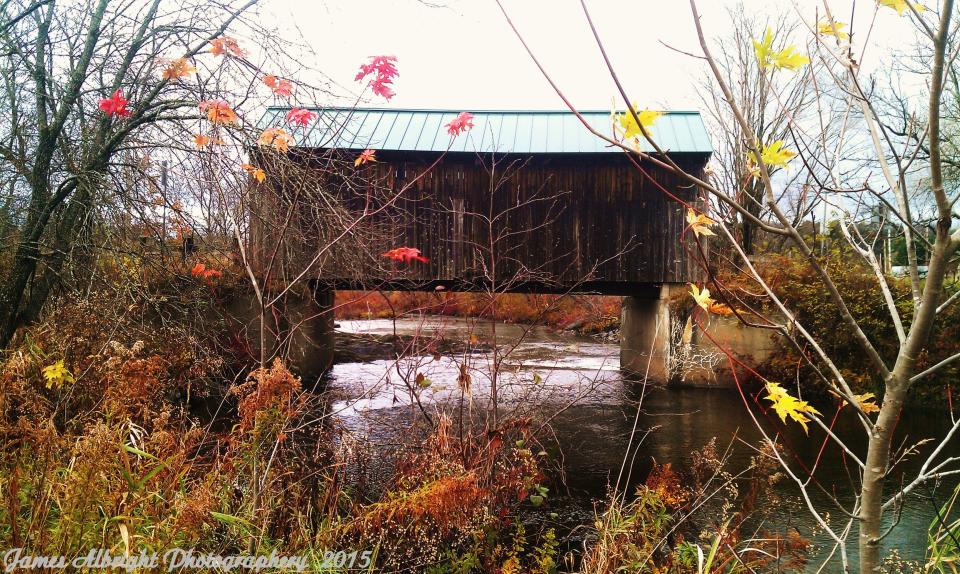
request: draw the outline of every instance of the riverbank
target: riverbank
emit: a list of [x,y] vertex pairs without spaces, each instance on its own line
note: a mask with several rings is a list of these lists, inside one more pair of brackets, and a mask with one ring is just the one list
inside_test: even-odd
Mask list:
[[482,293],[422,292],[337,291],[335,295],[335,315],[337,319],[381,319],[423,314],[457,317],[496,318],[503,322],[541,325],[582,334],[602,333],[617,329],[620,321],[622,297],[578,294],[569,295],[509,293],[497,294],[495,305],[489,295]]

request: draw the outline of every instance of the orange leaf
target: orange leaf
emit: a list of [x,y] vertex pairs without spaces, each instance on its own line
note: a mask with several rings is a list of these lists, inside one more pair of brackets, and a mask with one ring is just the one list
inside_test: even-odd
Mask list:
[[708,306],[707,310],[708,312],[723,316],[733,316],[733,311],[728,305],[721,303],[715,302],[711,302]]
[[356,158],[354,164],[356,168],[363,164],[370,162],[376,162],[375,150],[370,149],[366,149]]
[[169,61],[163,72],[163,78],[166,80],[176,80],[187,76],[196,72],[196,68],[188,62],[186,58],[180,58]]
[[264,77],[263,83],[270,88],[277,96],[287,97],[291,95],[292,91],[292,84],[290,80],[284,79],[279,79],[275,76],[271,74]]
[[863,412],[868,414],[880,411],[880,407],[875,403],[876,397],[873,393],[867,392],[869,393],[858,394],[854,396]]
[[205,264],[201,263],[197,263],[191,270],[191,275],[195,278],[201,279],[209,283],[211,279],[222,277],[222,272],[212,269],[207,268]]
[[424,257],[419,249],[410,247],[399,247],[381,254],[386,257],[395,261],[407,263],[413,260],[416,260],[422,262],[429,262],[428,258]]
[[210,52],[216,56],[220,56],[227,54],[238,57],[243,57],[246,53],[240,46],[237,40],[231,37],[224,35],[210,41],[211,47]]
[[215,124],[230,124],[237,123],[239,118],[226,101],[220,99],[216,100],[208,100],[199,103],[199,108],[201,112],[206,112],[208,120]]
[[270,146],[274,148],[279,152],[286,152],[294,142],[293,138],[281,128],[268,128],[262,132],[257,141],[258,145],[265,146]]
[[241,164],[241,168],[243,168],[248,173],[255,178],[257,182],[261,183],[266,179],[266,174],[264,170],[253,165],[245,163],[246,164]]

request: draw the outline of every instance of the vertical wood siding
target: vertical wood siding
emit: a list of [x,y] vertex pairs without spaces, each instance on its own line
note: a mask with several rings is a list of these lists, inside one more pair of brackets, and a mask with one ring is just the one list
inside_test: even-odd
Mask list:
[[[472,281],[484,277],[483,260],[489,264],[489,253],[477,249],[474,244],[488,245],[490,238],[485,220],[470,213],[499,216],[494,232],[504,236],[497,245],[497,281],[509,281],[518,275],[563,286],[585,281],[596,284],[644,284],[694,281],[700,277],[678,239],[685,224],[684,208],[656,188],[622,156],[610,154],[544,155],[499,158],[495,182],[509,165],[509,172],[491,198],[489,159],[470,154],[448,154],[438,166],[424,175],[395,205],[404,215],[390,220],[387,238],[375,251],[402,246],[418,247],[431,261],[404,266],[403,277],[418,281]],[[373,180],[397,190],[423,173],[437,155],[428,153],[378,152],[378,162],[364,167]],[[646,170],[660,184],[685,201],[695,201],[696,191],[672,174],[651,165]],[[699,176],[707,159],[706,155],[688,155],[674,158],[687,170]],[[334,282],[347,278],[335,268],[323,269],[323,280]],[[515,208],[538,195],[548,199]],[[371,283],[387,277],[367,277]]]

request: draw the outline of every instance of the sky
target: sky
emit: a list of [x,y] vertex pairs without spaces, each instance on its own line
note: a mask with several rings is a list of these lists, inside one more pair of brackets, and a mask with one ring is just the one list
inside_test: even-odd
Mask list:
[[[370,55],[389,54],[397,56],[400,75],[396,83],[397,95],[388,102],[372,97],[367,103],[381,107],[440,108],[456,110],[507,109],[563,109],[563,104],[520,45],[494,0],[269,0],[262,5],[265,19],[273,18],[281,34],[302,35],[313,52],[311,63],[338,84],[336,91],[347,94],[362,87],[352,80],[360,64]],[[677,51],[700,53],[689,5],[685,0],[588,0],[587,4],[616,69],[633,101],[646,108],[684,110],[701,108],[697,86],[707,72],[701,61]],[[579,0],[503,0],[504,6],[535,53],[567,96],[581,109],[609,109],[616,90],[586,22]],[[910,45],[914,33],[906,18],[885,7],[876,13],[873,0],[859,0],[853,20],[854,44],[874,25],[862,66],[869,71],[885,65],[892,50]],[[785,12],[813,23],[824,8],[818,0],[742,0],[746,10],[765,16]],[[698,2],[707,38],[723,37],[729,27],[727,12],[739,0],[702,0]],[[836,19],[849,22],[853,1],[830,1]]]

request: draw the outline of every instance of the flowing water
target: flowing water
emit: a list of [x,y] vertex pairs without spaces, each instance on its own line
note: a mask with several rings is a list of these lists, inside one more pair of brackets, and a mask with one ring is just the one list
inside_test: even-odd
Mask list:
[[[465,361],[472,381],[466,407],[479,411],[487,407],[494,328],[498,347],[506,356],[498,374],[500,400],[506,411],[552,416],[545,444],[550,454],[563,463],[562,480],[554,480],[548,508],[567,526],[594,522],[594,501],[603,499],[609,485],[617,482],[635,423],[641,441],[626,466],[622,483],[633,486],[645,478],[654,461],[680,467],[690,464],[695,453],[715,437],[720,452],[730,447],[729,467],[735,471],[748,465],[761,434],[737,390],[644,386],[619,371],[619,346],[547,328],[428,316],[406,319],[341,321],[338,330],[351,341],[346,347],[363,347],[366,339],[396,334],[403,343],[373,345],[352,356],[342,357],[334,367],[329,387],[338,399],[332,409],[340,423],[384,451],[403,442],[408,423],[418,412],[435,413],[440,406],[460,405],[461,387],[457,381]],[[846,521],[830,500],[832,496],[849,504],[852,494],[850,460],[830,442],[821,452],[824,433],[813,427],[808,438],[797,424],[782,425],[753,406],[752,413],[771,436],[780,435],[795,469],[810,468],[819,457],[808,492],[814,506],[830,510],[832,527],[839,529]],[[899,511],[895,528],[883,541],[884,549],[896,549],[903,559],[923,560],[927,544],[927,530],[939,504],[952,491],[955,481],[916,490]],[[799,487],[788,478],[778,482],[779,492],[798,502],[775,509],[773,521],[765,527],[783,532],[795,528],[812,540],[821,558],[829,553],[833,545],[801,503]],[[908,445],[926,437],[942,436],[951,426],[947,413],[912,409],[904,413],[898,427],[898,444]],[[891,480],[909,482],[929,452],[929,445],[920,446],[920,454],[909,457]],[[834,427],[839,436],[863,437],[857,421],[841,412]],[[417,372],[426,377],[418,405],[411,397],[407,381],[414,383]],[[392,360],[397,346],[411,345],[415,351],[399,362]],[[856,531],[849,537],[851,558],[855,562]],[[960,448],[952,444],[942,455],[960,455]],[[821,408],[827,420],[834,416],[828,403]],[[836,557],[824,571],[839,571]],[[854,452],[863,453],[863,444],[853,444]],[[443,346],[451,342],[470,343],[466,346]]]

